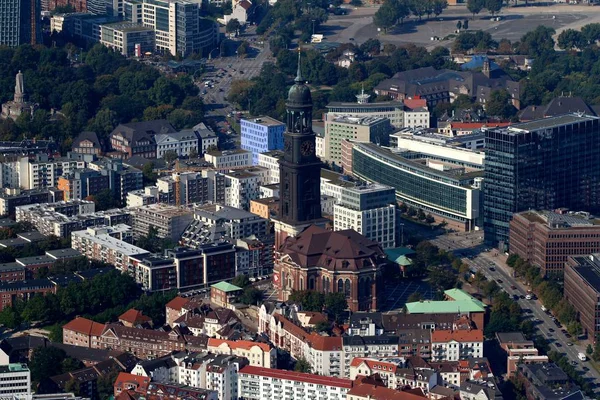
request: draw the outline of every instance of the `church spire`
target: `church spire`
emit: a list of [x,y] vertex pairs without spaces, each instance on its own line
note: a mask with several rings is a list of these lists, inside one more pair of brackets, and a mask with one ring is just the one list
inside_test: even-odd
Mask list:
[[303,83],[304,81],[301,74],[301,52],[299,48],[298,53],[298,58],[297,75],[295,79],[295,82],[298,83]]

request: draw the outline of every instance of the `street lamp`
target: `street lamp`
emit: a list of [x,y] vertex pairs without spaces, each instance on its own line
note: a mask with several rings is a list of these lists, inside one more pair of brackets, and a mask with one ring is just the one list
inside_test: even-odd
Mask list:
[[219,48],[216,48],[212,50],[209,53],[208,60],[211,60],[212,58],[212,53],[215,51],[219,50]]

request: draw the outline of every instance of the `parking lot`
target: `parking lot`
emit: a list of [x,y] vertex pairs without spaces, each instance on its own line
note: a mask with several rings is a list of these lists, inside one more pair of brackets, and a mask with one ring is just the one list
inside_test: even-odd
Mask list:
[[387,283],[385,290],[384,302],[381,307],[383,311],[400,311],[410,296],[414,293],[420,293],[423,299],[430,300],[434,298],[434,292],[430,286],[425,282],[414,280],[416,281],[407,281],[392,285]]

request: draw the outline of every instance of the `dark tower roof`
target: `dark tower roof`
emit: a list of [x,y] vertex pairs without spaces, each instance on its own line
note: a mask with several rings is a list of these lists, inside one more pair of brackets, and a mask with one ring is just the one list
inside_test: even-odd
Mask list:
[[287,103],[291,106],[305,106],[309,105],[312,106],[312,98],[310,90],[306,85],[303,78],[301,74],[301,57],[299,52],[298,57],[298,62],[297,75],[295,79],[295,83],[290,89],[288,95],[288,99]]

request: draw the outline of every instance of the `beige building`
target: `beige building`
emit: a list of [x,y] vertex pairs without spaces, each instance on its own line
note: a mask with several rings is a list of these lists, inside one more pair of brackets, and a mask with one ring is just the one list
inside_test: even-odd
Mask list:
[[78,317],[63,326],[63,343],[65,344],[82,347],[95,348],[99,348],[99,339],[103,332],[106,325],[104,325],[82,317]]
[[328,161],[341,165],[342,157],[342,142],[344,139],[362,142],[369,142],[381,145],[389,145],[389,135],[392,129],[389,119],[378,117],[353,117],[341,116],[336,118],[325,120],[325,133],[323,154],[323,158]]
[[183,233],[193,219],[193,211],[186,207],[174,206],[162,204],[155,204],[137,208],[132,213],[133,231],[135,237],[147,236],[151,227],[157,229],[157,237],[170,239],[176,242],[180,239]]
[[208,338],[207,351],[218,354],[233,355],[247,358],[252,366],[268,368],[277,368],[277,349],[265,343],[261,343],[245,340],[228,340]]

